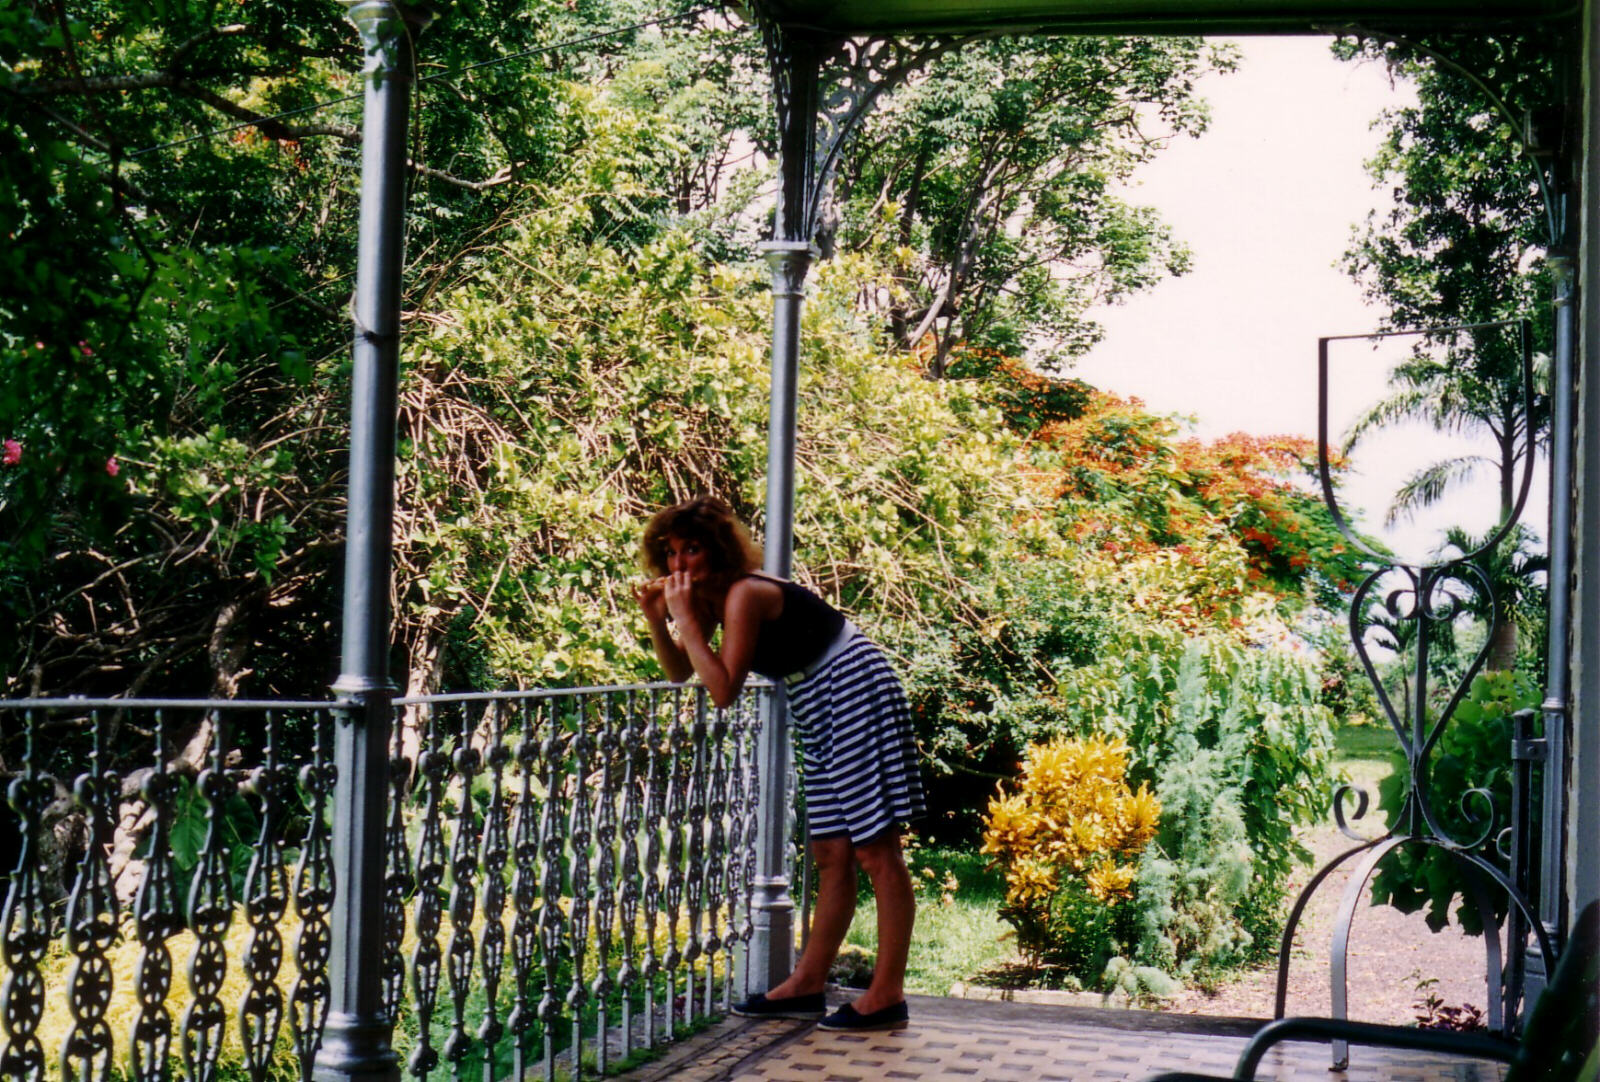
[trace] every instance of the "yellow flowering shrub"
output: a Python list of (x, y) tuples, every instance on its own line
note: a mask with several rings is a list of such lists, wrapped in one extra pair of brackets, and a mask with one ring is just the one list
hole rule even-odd
[(1132, 893), (1137, 857), (1155, 835), (1162, 808), (1144, 783), (1134, 792), (1126, 781), (1129, 747), (1120, 740), (1097, 737), (1060, 738), (1029, 748), (1014, 792), (999, 792), (988, 804), (982, 849), (1004, 868), (1008, 890), (1001, 915), (1017, 929), (1019, 944), (1035, 963), (1047, 957), (1094, 977), (1110, 949), (1108, 919)]

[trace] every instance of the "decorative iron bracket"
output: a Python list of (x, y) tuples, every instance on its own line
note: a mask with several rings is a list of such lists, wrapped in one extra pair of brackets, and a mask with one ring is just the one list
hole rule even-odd
[[(1525, 508), (1533, 473), (1534, 435), (1529, 417), (1522, 424), (1521, 476), (1509, 514), (1474, 551), (1431, 564), (1404, 563), (1372, 545), (1353, 528), (1339, 504), (1332, 478), (1329, 421), (1329, 343), (1403, 336), (1434, 340), (1448, 333), (1510, 330), (1518, 339), (1523, 408), (1529, 411), (1534, 396), (1531, 329), (1526, 319), (1373, 334), (1323, 337), (1318, 343), (1318, 465), (1323, 498), (1344, 540), (1370, 557), (1375, 567), (1352, 596), (1349, 626), (1352, 644), (1406, 757), (1408, 789), (1394, 824), (1382, 837), (1362, 838), (1347, 824), (1345, 804), (1352, 790), (1344, 785), (1335, 793), (1332, 811), (1341, 830), (1361, 844), (1334, 857), (1314, 875), (1295, 902), (1281, 940), (1275, 1015), (1284, 1016), (1290, 955), (1295, 933), (1310, 897), (1341, 863), (1361, 855), (1345, 887), (1335, 924), (1330, 969), (1333, 1016), (1347, 1018), (1345, 963), (1350, 923), (1364, 886), (1384, 856), (1402, 846), (1429, 846), (1446, 854), (1466, 872), (1471, 902), (1483, 926), (1490, 1028), (1510, 1028), (1522, 985), (1522, 943), (1531, 931), (1544, 965), (1553, 963), (1552, 942), (1528, 898), (1526, 859), (1513, 830), (1510, 876), (1489, 859), (1491, 847), (1506, 855), (1504, 839), (1493, 838), (1493, 804), (1486, 790), (1472, 790), (1463, 796), (1462, 810), (1477, 835), (1458, 838), (1444, 825), (1430, 801), (1428, 759), (1483, 663), (1500, 618), (1492, 586), (1475, 561), (1509, 535)], [(1488, 626), (1484, 643), (1441, 709), (1430, 694), (1429, 645), (1460, 611), (1463, 589), (1487, 600)], [(1383, 685), (1366, 641), (1375, 619), (1374, 609), (1381, 609), (1388, 621), (1414, 626), (1415, 670), (1403, 717)], [(1511, 917), (1507, 948), (1512, 962), (1503, 968), (1493, 906), (1488, 899), (1491, 884), (1505, 893)], [(1520, 761), (1543, 758), (1546, 742), (1528, 736), (1531, 715), (1521, 717), (1512, 757)], [(1334, 1040), (1333, 1067), (1342, 1070), (1347, 1064), (1346, 1042)], [(1360, 820), (1368, 804), (1362, 791), (1352, 817)], [(1515, 801), (1520, 808), (1527, 781), (1522, 775)]]
[[(1385, 29), (1353, 24), (1325, 28), (1328, 33), (1398, 44), (1472, 84), (1509, 127), (1540, 194), (1547, 244), (1547, 261), (1553, 280), (1554, 339), (1550, 383), (1551, 404), (1549, 557), (1548, 664), (1545, 683), (1542, 748), (1514, 749), (1543, 755), (1549, 765), (1544, 769), (1537, 893), (1540, 952), (1526, 959), (1529, 996), (1542, 985), (1550, 944), (1559, 941), (1563, 925), (1565, 844), (1567, 731), (1570, 724), (1570, 586), (1574, 555), (1575, 376), (1577, 368), (1577, 289), (1574, 254), (1577, 250), (1582, 160), (1581, 95), (1576, 88), (1584, 69), (1577, 50), (1554, 42), (1549, 51), (1555, 65), (1552, 84), (1543, 87), (1519, 81), (1516, 67), (1497, 62), (1513, 52), (1503, 37), (1487, 39), (1497, 49), (1483, 53), (1484, 38), (1453, 37), (1422, 42)], [(1523, 970), (1523, 938), (1519, 933), (1520, 914), (1514, 910), (1508, 938), (1512, 940), (1508, 984)], [(1576, 20), (1565, 30), (1569, 43), (1583, 39)], [(1518, 882), (1526, 892), (1534, 886)]]
[(773, 16), (764, 2), (751, 2), (751, 11), (763, 37), (771, 73), (778, 128), (779, 189), (774, 240), (815, 244), (830, 187), (842, 150), (881, 96), (948, 51), (974, 39), (973, 35), (955, 39), (840, 38), (785, 25)]

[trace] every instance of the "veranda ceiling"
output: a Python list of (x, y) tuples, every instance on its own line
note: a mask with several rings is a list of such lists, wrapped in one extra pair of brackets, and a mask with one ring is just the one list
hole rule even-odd
[(1577, 14), (1580, 5), (1572, 0), (769, 0), (762, 6), (777, 21), (793, 28), (812, 28), (834, 34), (969, 32), (998, 29), (1091, 33), (1226, 34), (1255, 33), (1329, 33), (1355, 25), (1370, 25), (1393, 29), (1480, 29), (1521, 25)]

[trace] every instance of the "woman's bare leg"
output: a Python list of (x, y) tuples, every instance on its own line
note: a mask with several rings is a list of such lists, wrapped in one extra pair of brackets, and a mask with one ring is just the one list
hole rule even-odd
[(807, 944), (791, 976), (765, 993), (768, 999), (777, 999), (823, 992), (829, 972), (854, 916), (857, 894), (856, 851), (847, 837), (813, 840), (810, 847), (818, 877), (818, 894)]
[(866, 1015), (904, 1001), (904, 982), (915, 912), (914, 890), (903, 856), (898, 831), (892, 831), (886, 836), (854, 849), (855, 858), (866, 871), (871, 880), (877, 907), (878, 942), (873, 978), (868, 987), (852, 1004), (857, 1013)]

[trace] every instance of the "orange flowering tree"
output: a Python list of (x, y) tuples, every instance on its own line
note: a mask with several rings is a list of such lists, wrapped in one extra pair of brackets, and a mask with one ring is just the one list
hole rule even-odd
[[(1196, 617), (1238, 627), (1241, 607), (1250, 593), (1265, 592), (1290, 609), (1307, 602), (1328, 606), (1351, 590), (1360, 573), (1360, 559), (1344, 543), (1313, 484), (1316, 445), (1306, 437), (1235, 434), (1211, 442), (1179, 438), (1178, 421), (1148, 412), (1139, 401), (1091, 390), (1078, 416), (1045, 422), (1032, 435), (1036, 477), (1056, 500), (1058, 521), (1065, 532), (1111, 562), (1155, 571), (1183, 594), (1175, 608)], [(1184, 578), (1158, 572), (1163, 561), (1211, 571)], [(1226, 547), (1238, 550), (1235, 559), (1222, 555)]]

